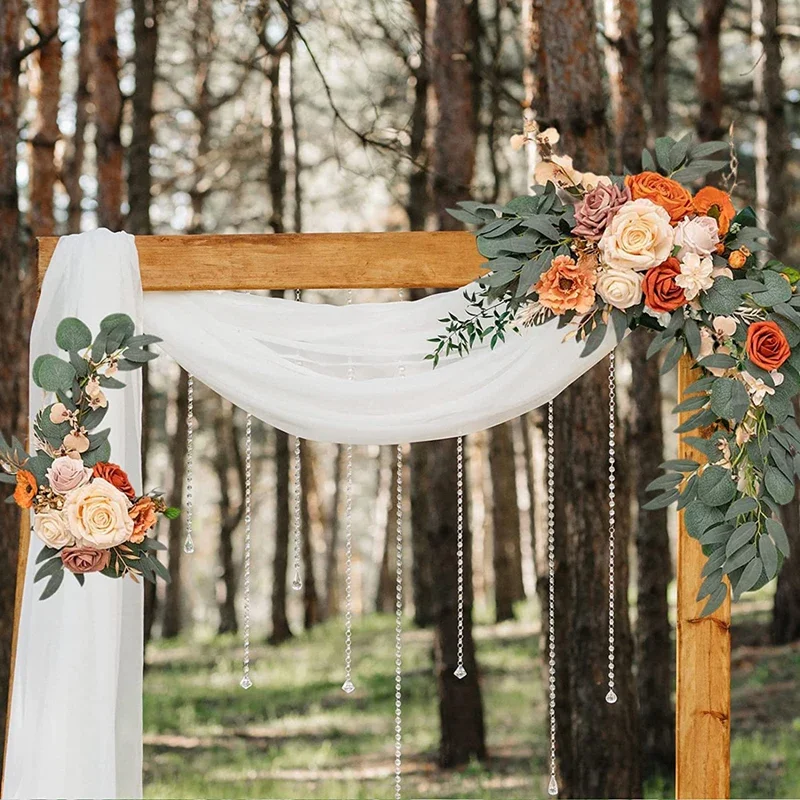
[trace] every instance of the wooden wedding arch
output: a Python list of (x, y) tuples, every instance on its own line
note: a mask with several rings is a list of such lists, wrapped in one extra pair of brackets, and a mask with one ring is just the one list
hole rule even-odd
[[(136, 237), (144, 291), (325, 289), (354, 288), (458, 288), (476, 278), (482, 259), (477, 252), (473, 235), (463, 232), (380, 233), (159, 236)], [(696, 597), (700, 585), (703, 560), (700, 544), (688, 536), (679, 511), (677, 560), (676, 735), (676, 797), (683, 799), (729, 797), (730, 776), (730, 600), (711, 616), (702, 619)], [(16, 649), (23, 583), (30, 535), (29, 525), (24, 521), (21, 527), (12, 662)], [(57, 243), (57, 237), (39, 238), (38, 268), (41, 281)], [(679, 367), (679, 396), (691, 381), (691, 362), (685, 356)], [(685, 434), (679, 438), (679, 457), (702, 458), (685, 442)]]

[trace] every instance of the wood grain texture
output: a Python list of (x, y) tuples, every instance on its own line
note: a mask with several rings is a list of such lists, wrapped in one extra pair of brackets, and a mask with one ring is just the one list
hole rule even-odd
[[(327, 233), (300, 234), (157, 236), (140, 236), (136, 240), (144, 291), (369, 288), (456, 288), (468, 283), (480, 274), (480, 265), (485, 260), (477, 251), (474, 236), (467, 232)], [(59, 237), (39, 238), (38, 266), (41, 283)]]
[[(705, 561), (700, 543), (688, 536), (681, 511), (678, 518), (677, 577), (677, 622), (676, 755), (676, 797), (685, 800), (697, 798), (728, 798), (730, 794), (730, 598), (709, 618), (700, 617), (704, 602), (698, 603), (695, 599), (701, 583), (701, 571)], [(683, 399), (685, 389), (695, 377), (690, 358), (685, 355), (680, 362), (678, 375), (679, 397)], [(686, 443), (686, 434), (679, 437), (678, 457), (702, 461), (704, 457)], [(682, 421), (695, 412), (686, 412), (680, 416)]]

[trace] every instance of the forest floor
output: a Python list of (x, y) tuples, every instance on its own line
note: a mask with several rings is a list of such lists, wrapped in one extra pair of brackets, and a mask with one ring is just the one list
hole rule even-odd
[[(144, 693), (145, 797), (156, 798), (386, 798), (393, 797), (393, 617), (377, 615), (355, 621), (353, 641), (355, 691), (350, 697), (341, 692), (343, 638), (340, 621), (321, 626), (277, 648), (259, 644), (252, 648), (252, 689), (240, 689), (241, 649), (239, 638), (225, 637), (202, 642), (156, 643), (149, 651)], [(404, 635), (403, 716), (404, 748), (404, 796), (420, 798), (526, 798), (544, 796), (547, 745), (538, 646), (538, 630), (532, 608), (525, 606), (519, 622), (477, 625), (478, 658), (483, 670), (483, 687), (490, 760), (458, 770), (441, 771), (436, 768), (437, 716), (430, 633), (411, 629)], [(753, 603), (734, 623), (733, 692), (732, 797), (800, 798), (800, 647), (770, 647), (765, 644), (766, 611)], [(647, 797), (674, 797), (672, 784), (650, 783)]]

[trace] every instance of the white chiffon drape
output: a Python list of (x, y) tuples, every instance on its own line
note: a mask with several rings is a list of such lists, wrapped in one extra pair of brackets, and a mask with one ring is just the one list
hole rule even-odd
[[(442, 328), (439, 319), (466, 311), (463, 290), (438, 294), (419, 301), (338, 306), (297, 302), (233, 292), (148, 293), (143, 299), (133, 236), (100, 231), (61, 238), (45, 278), (31, 338), (31, 359), (55, 350), (54, 331), (63, 316), (78, 316), (96, 330), (102, 317), (117, 310), (133, 316), (138, 328), (163, 338), (162, 349), (195, 377), (244, 410), (285, 431), (311, 440), (360, 444), (393, 444), (465, 435), (504, 422), (549, 401), (611, 351), (615, 344), (612, 332), (592, 356), (581, 358), (581, 347), (553, 322), (512, 334), (492, 352), (487, 341), (466, 358), (447, 358), (434, 370), (425, 357)], [(33, 539), (28, 563), (14, 682), (4, 797), (137, 797), (141, 795), (142, 591), (130, 581), (90, 576), (82, 590), (70, 577), (55, 598), (39, 603), (40, 585), (31, 586), (39, 544)], [(139, 372), (123, 374), (129, 387), (109, 393), (112, 458), (127, 470), (135, 486), (140, 489), (141, 388)], [(31, 413), (42, 407), (41, 390), (31, 388)]]

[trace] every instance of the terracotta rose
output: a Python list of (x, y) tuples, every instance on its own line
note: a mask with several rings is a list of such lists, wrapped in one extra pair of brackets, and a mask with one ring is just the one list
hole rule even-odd
[(134, 529), (129, 541), (135, 543), (140, 543), (144, 540), (147, 533), (155, 524), (157, 520), (157, 516), (154, 501), (149, 497), (143, 497), (135, 503), (129, 511), (129, 515), (134, 522)]
[(101, 571), (108, 566), (110, 559), (110, 552), (107, 550), (102, 550), (86, 547), (65, 547), (60, 552), (60, 556), (62, 560), (64, 567), (71, 572), (78, 574), (82, 574)]
[(693, 211), (692, 197), (688, 190), (679, 183), (656, 172), (645, 171), (636, 175), (626, 175), (625, 181), (626, 186), (630, 189), (633, 199), (648, 199), (665, 209), (669, 214), (673, 225)]
[(680, 263), (676, 257), (670, 257), (663, 263), (649, 270), (645, 275), (643, 285), (646, 305), (652, 310), (660, 313), (672, 311), (686, 304), (687, 300), (684, 290), (675, 281), (676, 276), (680, 275), (681, 269)]
[(747, 332), (746, 347), (749, 358), (755, 365), (767, 371), (771, 371), (777, 369), (784, 364), (791, 354), (790, 346), (784, 334), (778, 325), (772, 321), (760, 321), (751, 325)]
[(93, 469), (93, 477), (104, 479), (132, 500), (137, 495), (131, 484), (125, 471), (116, 464), (103, 462), (98, 462)]

